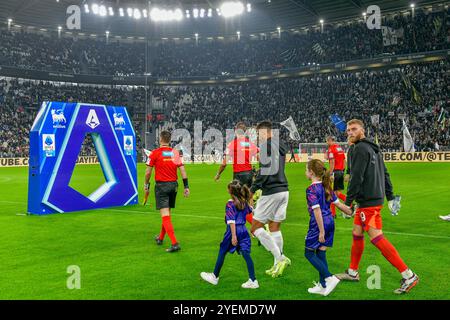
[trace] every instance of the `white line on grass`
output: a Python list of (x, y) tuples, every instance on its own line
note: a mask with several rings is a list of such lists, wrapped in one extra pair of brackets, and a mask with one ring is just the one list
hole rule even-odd
[[(446, 239), (450, 239), (450, 237), (446, 236), (423, 234), (407, 233), (387, 231), (383, 230), (383, 233), (388, 234), (406, 236), (421, 237), (425, 238)], [(224, 217), (211, 216), (193, 215), (176, 213), (175, 216), (186, 217), (196, 218), (203, 219), (207, 219), (224, 220)], [(124, 210), (104, 208), (99, 210), (105, 211), (118, 212), (124, 213), (124, 212), (128, 213), (132, 212), (137, 213), (150, 213), (150, 211), (128, 210), (122, 209)], [(305, 224), (293, 223), (286, 222), (285, 225), (294, 226), (300, 226), (305, 227), (309, 225)], [(0, 200), (0, 203), (23, 204), (22, 202), (8, 201), (4, 200)], [(335, 229), (339, 230), (352, 231), (354, 228), (344, 228), (340, 227)]]
[[(407, 236), (423, 237), (427, 238), (446, 239), (450, 239), (450, 237), (446, 236), (443, 236), (424, 234), (404, 233), (400, 232), (384, 231), (383, 229), (383, 233), (387, 234)], [(175, 216), (190, 217), (194, 218), (207, 219), (211, 219), (224, 220), (224, 217), (208, 216), (197, 215), (181, 214), (177, 213), (173, 215)], [(294, 226), (298, 226), (307, 227), (309, 224), (293, 223), (286, 222), (284, 225)], [(147, 213), (150, 213), (150, 211), (129, 210), (125, 212)], [(105, 208), (107, 209), (100, 209), (102, 210), (118, 212), (123, 212), (126, 210), (111, 209)], [(340, 227), (335, 229), (339, 230), (352, 231), (354, 228), (344, 228)]]

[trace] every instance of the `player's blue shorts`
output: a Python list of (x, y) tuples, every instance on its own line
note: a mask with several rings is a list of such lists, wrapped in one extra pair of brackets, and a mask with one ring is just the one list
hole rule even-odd
[(246, 251), (250, 253), (251, 247), (251, 239), (246, 227), (244, 223), (243, 225), (236, 225), (236, 234), (238, 241), (237, 247), (232, 245), (232, 236), (230, 227), (228, 226), (226, 231), (224, 235), (224, 238), (220, 245), (220, 250), (224, 252), (234, 253), (235, 251), (239, 252)]
[(318, 226), (314, 217), (312, 216), (310, 220), (309, 229), (305, 239), (305, 247), (309, 249), (315, 250), (321, 247), (321, 246), (332, 247), (333, 243), (335, 227), (334, 219), (331, 214), (322, 217), (324, 225), (325, 233), (325, 242), (320, 244), (319, 239), (319, 230)]

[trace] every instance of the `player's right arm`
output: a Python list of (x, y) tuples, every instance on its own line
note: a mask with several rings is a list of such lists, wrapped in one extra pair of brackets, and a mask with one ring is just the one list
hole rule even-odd
[(155, 165), (156, 157), (156, 153), (152, 152), (150, 155), (146, 164), (147, 166), (145, 174), (144, 183), (144, 195), (143, 206), (147, 203), (149, 195), (150, 187), (150, 181), (154, 165)]
[(215, 176), (214, 180), (217, 181), (219, 180), (221, 175), (225, 169), (229, 160), (229, 156), (227, 155), (225, 155), (217, 173)]
[(221, 166), (220, 166), (218, 171), (214, 178), (215, 182), (219, 180), (221, 175), (225, 169), (229, 160), (230, 160), (230, 154), (233, 152), (234, 140), (230, 142), (227, 147), (225, 153)]
[(143, 205), (145, 205), (147, 203), (149, 195), (150, 187), (150, 180), (152, 173), (153, 167), (149, 166), (147, 166), (145, 174), (144, 185), (144, 196)]

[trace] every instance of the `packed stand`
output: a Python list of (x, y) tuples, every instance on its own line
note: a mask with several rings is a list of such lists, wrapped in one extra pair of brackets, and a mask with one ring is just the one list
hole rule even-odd
[[(382, 30), (369, 30), (362, 21), (339, 25), (326, 25), (323, 33), (319, 30), (309, 30), (307, 34), (297, 34), (282, 32), (281, 37), (253, 40), (244, 34), (239, 41), (225, 40), (208, 40), (201, 37), (198, 42), (193, 40), (181, 43), (166, 41), (159, 43), (153, 43), (146, 59), (145, 42), (127, 43), (116, 40), (96, 39), (59, 38), (54, 34), (46, 36), (29, 33), (0, 30), (0, 65), (15, 66), (21, 68), (61, 72), (103, 75), (141, 75), (147, 72), (160, 77), (213, 76), (227, 74), (248, 73), (298, 67), (316, 64), (331, 63), (375, 57), (385, 54), (400, 54), (449, 49), (450, 29), (449, 9), (440, 12), (426, 13), (421, 8), (416, 8), (414, 18), (400, 14), (392, 18), (383, 18), (382, 26), (391, 28), (387, 41), (383, 40)], [(149, 66), (146, 72), (146, 60)]]

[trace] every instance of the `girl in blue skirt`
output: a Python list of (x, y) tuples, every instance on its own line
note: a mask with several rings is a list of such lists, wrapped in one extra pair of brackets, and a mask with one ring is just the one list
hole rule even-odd
[(326, 296), (332, 292), (340, 281), (338, 278), (330, 273), (326, 257), (326, 250), (333, 245), (335, 226), (333, 217), (330, 208), (331, 203), (335, 204), (340, 210), (347, 214), (352, 215), (351, 209), (340, 203), (333, 191), (330, 171), (327, 170), (323, 162), (314, 158), (308, 162), (306, 169), (306, 176), (312, 183), (306, 190), (306, 198), (310, 217), (309, 228), (305, 241), (305, 257), (319, 273), (320, 279), (319, 283), (315, 283), (314, 287), (307, 289), (310, 294), (318, 294)]
[(223, 265), (225, 257), (227, 253), (233, 253), (236, 251), (243, 256), (246, 262), (249, 275), (249, 280), (242, 284), (242, 288), (251, 289), (255, 289), (259, 287), (258, 281), (256, 280), (253, 262), (250, 255), (251, 247), (251, 238), (245, 226), (247, 214), (252, 213), (252, 208), (249, 204), (250, 198), (250, 191), (246, 185), (241, 185), (239, 181), (233, 180), (228, 186), (228, 191), (231, 197), (227, 203), (225, 209), (225, 221), (227, 228), (223, 240), (220, 245), (219, 253), (215, 267), (214, 272), (210, 273), (203, 272), (199, 275), (206, 281), (214, 285), (218, 284), (220, 271)]

